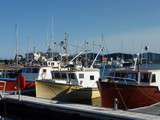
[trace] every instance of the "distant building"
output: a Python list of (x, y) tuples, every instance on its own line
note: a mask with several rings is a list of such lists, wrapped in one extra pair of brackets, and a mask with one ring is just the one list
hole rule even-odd
[(120, 53), (113, 53), (105, 55), (109, 58), (108, 59), (116, 60), (119, 59), (123, 59), (124, 61), (128, 61), (133, 60), (133, 55), (132, 54)]

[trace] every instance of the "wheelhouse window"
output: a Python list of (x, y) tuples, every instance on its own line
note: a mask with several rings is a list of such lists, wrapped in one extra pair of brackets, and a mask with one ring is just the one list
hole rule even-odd
[(51, 63), (52, 66), (54, 66), (54, 63)]
[(60, 79), (60, 73), (59, 72), (55, 72), (54, 75), (54, 77)]
[(141, 73), (141, 82), (148, 83), (150, 82), (150, 75), (146, 73)]
[(154, 83), (152, 82), (156, 82), (156, 75), (154, 74), (152, 74), (152, 78), (151, 82)]
[(79, 74), (79, 78), (82, 79), (84, 78), (84, 74)]
[(30, 68), (23, 68), (22, 71), (22, 73), (29, 73), (30, 72)]
[(68, 75), (69, 79), (76, 79), (76, 75), (73, 73), (69, 73)]
[(67, 74), (65, 73), (57, 72), (53, 71), (51, 72), (52, 74), (52, 78), (55, 79), (67, 79)]
[(9, 73), (8, 76), (10, 78), (16, 78), (17, 77), (17, 73)]
[(43, 73), (46, 73), (48, 71), (45, 69), (43, 69)]
[(67, 74), (66, 73), (62, 73), (61, 76), (62, 79), (67, 79)]
[(91, 75), (90, 78), (90, 80), (94, 80), (94, 75)]
[(32, 73), (39, 73), (39, 68), (33, 68), (32, 71)]
[(125, 73), (121, 72), (123, 73), (119, 72), (121, 73), (118, 72), (116, 73), (115, 74), (115, 78), (116, 76), (115, 80), (121, 80), (125, 79), (137, 81), (137, 79), (138, 75), (136, 73), (132, 72), (127, 72)]

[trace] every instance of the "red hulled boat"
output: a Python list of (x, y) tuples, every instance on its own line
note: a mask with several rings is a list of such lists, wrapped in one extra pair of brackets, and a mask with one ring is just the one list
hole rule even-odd
[(22, 94), (27, 94), (25, 95), (29, 94), (29, 95), (31, 94), (32, 96), (33, 92), (34, 90), (35, 92), (35, 85), (34, 81), (30, 81), (26, 80), (26, 78), (21, 74), (22, 75), (17, 75), (19, 74), (15, 71), (8, 71), (10, 72), (6, 71), (8, 72), (4, 71), (6, 72), (0, 72), (0, 91), (5, 92), (3, 93), (14, 94), (20, 89)]
[(98, 82), (98, 86), (101, 94), (102, 106), (104, 107), (108, 107), (113, 108), (114, 106), (115, 100), (118, 100), (118, 108), (123, 109), (129, 109), (151, 105), (155, 103), (160, 102), (160, 90), (159, 92), (160, 86), (160, 70), (143, 70), (138, 71), (130, 70), (117, 70), (113, 72), (112, 72), (110, 77), (106, 77), (108, 78), (105, 80), (101, 80)]

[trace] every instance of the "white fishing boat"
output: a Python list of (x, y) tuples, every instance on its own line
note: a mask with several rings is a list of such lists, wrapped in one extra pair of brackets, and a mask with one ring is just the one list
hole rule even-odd
[[(64, 102), (72, 102), (88, 104), (96, 105), (100, 105), (100, 95), (96, 83), (100, 77), (100, 70), (92, 67), (95, 61), (94, 59), (93, 63), (90, 68), (86, 68), (74, 65), (70, 65), (64, 68), (60, 68), (44, 67), (41, 68), (39, 74), (38, 80), (36, 80), (36, 97), (38, 97), (48, 99), (53, 99)], [(98, 56), (100, 52), (96, 55)], [(96, 56), (95, 60), (97, 58)]]

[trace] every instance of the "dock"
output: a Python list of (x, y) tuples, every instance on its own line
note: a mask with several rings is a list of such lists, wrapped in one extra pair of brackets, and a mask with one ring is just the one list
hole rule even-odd
[(160, 116), (156, 115), (146, 114), (134, 111), (128, 111), (109, 109), (110, 108), (95, 107), (87, 105), (74, 104), (68, 103), (64, 103), (56, 101), (43, 99), (33, 97), (25, 96), (20, 96), (20, 100), (18, 96), (19, 95), (4, 95), (0, 100), (0, 111), (1, 115), (8, 115), (25, 116), (26, 119), (26, 116), (33, 118), (44, 119), (52, 119), (54, 118), (55, 120), (59, 119), (60, 120), (93, 120), (160, 120)]

